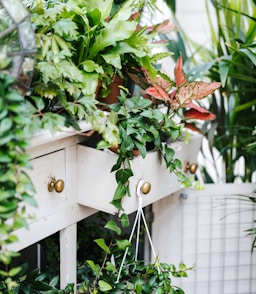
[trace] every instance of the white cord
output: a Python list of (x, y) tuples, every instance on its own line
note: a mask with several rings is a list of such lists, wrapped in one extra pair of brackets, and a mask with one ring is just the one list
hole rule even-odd
[[(140, 180), (137, 186), (136, 192), (138, 199), (138, 208), (131, 233), (129, 238), (129, 242), (131, 242), (137, 224), (137, 231), (136, 244), (135, 257), (135, 261), (137, 261), (138, 256), (139, 238), (140, 230), (141, 216), (145, 227), (146, 231), (150, 244), (154, 258), (155, 260), (156, 258), (156, 254), (154, 249), (153, 244), (148, 227), (146, 221), (142, 207), (143, 197), (141, 194), (141, 188), (145, 181), (141, 180)], [(128, 252), (129, 247), (127, 247), (124, 254), (120, 267), (117, 278), (116, 283), (119, 283), (119, 281), (122, 269)]]

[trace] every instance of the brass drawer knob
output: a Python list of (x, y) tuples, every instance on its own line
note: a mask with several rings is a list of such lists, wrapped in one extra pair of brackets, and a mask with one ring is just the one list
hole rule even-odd
[(145, 182), (141, 187), (141, 192), (144, 194), (148, 194), (150, 192), (151, 188), (151, 184), (149, 182)]
[(185, 173), (189, 171), (191, 174), (195, 174), (197, 170), (198, 166), (198, 165), (197, 163), (193, 163), (191, 164), (188, 162), (187, 162), (184, 169)]
[(54, 190), (58, 193), (61, 193), (64, 189), (64, 185), (65, 187), (64, 181), (60, 179), (56, 180), (55, 178), (51, 178), (51, 179), (48, 184), (48, 191), (51, 192)]

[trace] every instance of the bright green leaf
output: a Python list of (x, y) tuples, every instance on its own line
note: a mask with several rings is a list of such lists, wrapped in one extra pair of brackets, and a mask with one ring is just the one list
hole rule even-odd
[(98, 238), (100, 239), (95, 239), (94, 242), (107, 253), (110, 254), (110, 250), (108, 246), (106, 244), (104, 239), (102, 238)]
[(112, 290), (112, 286), (108, 283), (102, 280), (99, 280), (98, 284), (99, 284), (100, 291), (104, 292), (108, 292), (108, 291)]
[(121, 230), (118, 226), (116, 222), (112, 220), (109, 220), (105, 226), (104, 227), (115, 232), (119, 235), (121, 234)]
[(126, 248), (131, 246), (131, 243), (127, 240), (116, 240), (117, 246), (119, 249), (124, 251)]

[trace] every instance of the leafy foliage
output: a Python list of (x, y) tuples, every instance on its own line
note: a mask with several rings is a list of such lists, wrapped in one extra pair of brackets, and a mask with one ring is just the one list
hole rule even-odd
[[(237, 201), (241, 201), (241, 208), (239, 208), (239, 213), (246, 213), (249, 211), (255, 211), (256, 207), (256, 190), (255, 190), (250, 193), (246, 194), (236, 194), (231, 197), (227, 198), (228, 203), (229, 203), (239, 200)], [(252, 222), (252, 227), (248, 229), (245, 230), (246, 236), (252, 236), (252, 241), (251, 250), (251, 254), (256, 248), (256, 229), (255, 222), (256, 224), (256, 220), (255, 218)]]
[[(133, 74), (129, 74), (131, 78), (136, 80), (139, 85), (143, 86), (142, 84), (146, 81), (144, 93), (145, 98), (137, 96), (128, 99), (124, 90), (119, 98), (119, 103), (108, 106), (111, 110), (110, 119), (116, 123), (119, 128), (120, 140), (119, 145), (117, 149), (118, 157), (116, 164), (112, 167), (112, 172), (115, 171), (117, 186), (113, 199), (112, 204), (121, 210), (123, 209), (121, 204), (122, 198), (126, 195), (130, 195), (129, 186), (129, 180), (133, 175), (130, 162), (134, 157), (134, 150), (138, 150), (141, 156), (145, 159), (149, 146), (158, 151), (165, 162), (167, 169), (177, 175), (178, 180), (187, 187), (191, 185), (191, 180), (186, 177), (181, 170), (182, 165), (179, 159), (175, 158), (174, 150), (169, 145), (164, 143), (170, 138), (173, 141), (184, 139), (183, 129), (184, 125), (188, 128), (199, 131), (196, 127), (187, 121), (191, 119), (209, 120), (215, 118), (214, 114), (196, 104), (195, 101), (204, 98), (215, 91), (221, 85), (219, 82), (209, 83), (198, 81), (192, 82), (188, 82), (182, 67), (182, 57), (180, 57), (175, 68), (175, 82), (160, 73), (160, 71), (155, 80), (144, 66), (138, 71), (143, 74), (141, 78)], [(181, 108), (186, 108), (185, 116), (180, 123), (175, 122), (175, 117)], [(165, 106), (166, 112), (162, 111), (158, 106)], [(106, 148), (106, 143), (98, 145)]]
[(74, 285), (72, 284), (68, 284), (63, 290), (59, 290), (59, 277), (57, 276), (51, 279), (49, 279), (48, 274), (44, 273), (40, 273), (38, 269), (34, 270), (27, 274), (27, 270), (26, 266), (23, 266), (23, 271), (16, 277), (17, 285), (11, 290), (13, 291), (8, 293), (13, 294), (24, 294), (28, 293), (39, 294), (43, 293), (52, 294), (74, 294)]
[(24, 99), (13, 87), (15, 80), (10, 77), (0, 73), (0, 181), (1, 185), (0, 192), (0, 230), (1, 234), (0, 245), (0, 264), (2, 269), (0, 272), (0, 286), (2, 293), (9, 293), (15, 284), (13, 278), (20, 270), (20, 268), (9, 268), (12, 258), (19, 254), (9, 251), (7, 246), (12, 243), (17, 242), (17, 238), (13, 232), (19, 228), (27, 226), (24, 202), (30, 205), (36, 205), (33, 195), (35, 191), (32, 183), (26, 171), (31, 168), (28, 155), (25, 150), (28, 146), (28, 141), (29, 135), (27, 126), (30, 124), (30, 117), (31, 113), (29, 112)]
[[(125, 239), (120, 239), (120, 235), (115, 233), (117, 224), (113, 226), (113, 220), (111, 220), (112, 225), (107, 225), (112, 237), (109, 246), (101, 239), (101, 243), (97, 238), (96, 242), (106, 254), (102, 264), (95, 263), (93, 260), (87, 260), (83, 269), (86, 273), (87, 279), (82, 282), (79, 288), (80, 293), (153, 293), (169, 293), (184, 294), (183, 290), (177, 287), (172, 284), (171, 276), (176, 278), (187, 277), (187, 272), (194, 269), (194, 267), (188, 268), (182, 261), (177, 268), (174, 264), (161, 263), (157, 258), (154, 263), (147, 262), (143, 260), (135, 260), (133, 249), (129, 241)], [(121, 265), (124, 253), (128, 247), (128, 252), (123, 266)], [(120, 272), (120, 265), (122, 268)]]
[[(253, 96), (256, 88), (256, 73), (255, 68), (256, 64), (255, 39), (256, 35), (255, 26), (256, 13), (255, 6), (255, 1), (233, 1), (216, 0), (212, 1), (205, 1), (206, 5), (209, 26), (211, 34), (210, 42), (206, 47), (196, 43), (185, 35), (184, 40), (195, 49), (190, 58), (186, 60), (186, 63), (193, 62), (196, 66), (192, 68), (191, 72), (187, 73), (189, 77), (194, 79), (202, 76), (207, 76), (211, 81), (222, 82), (222, 88), (214, 92), (210, 100), (211, 110), (216, 115), (216, 119), (211, 121), (207, 121), (202, 127), (208, 138), (210, 152), (210, 156), (203, 149), (203, 155), (207, 164), (211, 163), (211, 173), (204, 168), (203, 173), (205, 177), (205, 182), (217, 182), (221, 181), (232, 182), (237, 178), (245, 182), (250, 181), (255, 170), (255, 151), (248, 152), (247, 145), (253, 144), (255, 140), (251, 135), (255, 125), (255, 109), (256, 101)], [(241, 159), (245, 162), (244, 167), (241, 173), (237, 174), (236, 166)], [(223, 170), (225, 171), (223, 176), (216, 163), (217, 158), (221, 158)], [(218, 22), (216, 26), (213, 21), (214, 16)]]
[[(223, 103), (219, 102), (219, 98), (215, 95), (213, 97), (212, 109), (217, 115), (217, 120), (215, 125), (211, 126), (210, 132), (215, 129), (217, 135), (212, 143), (219, 151), (223, 158), (225, 164), (226, 178), (226, 182), (233, 182), (236, 177), (234, 172), (236, 163), (240, 158), (244, 158), (245, 164), (243, 174), (240, 176), (243, 181), (250, 181), (252, 174), (255, 169), (255, 153), (248, 154), (245, 146), (253, 141), (251, 134), (255, 125), (254, 121), (256, 101), (251, 97), (256, 88), (256, 76), (255, 72), (256, 64), (255, 39), (256, 35), (255, 29), (255, 5), (251, 2), (235, 4), (235, 2), (228, 4), (224, 1), (216, 1), (215, 5), (218, 9), (215, 10), (219, 25), (218, 31), (214, 35), (215, 45), (218, 50), (216, 54), (217, 59), (210, 71), (210, 77), (214, 79), (216, 75), (220, 77), (224, 88), (220, 93)], [(224, 100), (228, 100), (225, 105)]]
[(150, 99), (157, 104), (162, 104), (173, 110), (185, 109), (182, 115), (182, 117), (186, 127), (194, 131), (202, 132), (200, 130), (191, 120), (214, 120), (215, 115), (203, 107), (199, 105), (196, 101), (206, 97), (212, 93), (221, 86), (221, 82), (212, 82), (196, 81), (188, 82), (185, 74), (183, 70), (183, 64), (182, 55), (177, 59), (177, 64), (174, 70), (175, 80), (174, 82), (166, 75), (159, 71), (158, 71), (155, 79), (146, 68), (142, 67), (137, 70), (137, 74), (128, 73), (132, 80), (139, 84), (143, 91), (143, 96), (148, 99)]
[[(120, 5), (114, 13), (112, 8), (113, 0), (99, 1), (90, 0), (85, 2), (80, 0), (58, 1), (54, 0), (48, 1), (24, 1), (31, 12), (32, 21), (35, 27), (36, 41), (38, 50), (32, 84), (33, 96), (27, 97), (35, 106), (34, 113), (41, 118), (35, 125), (39, 129), (43, 127), (50, 128), (53, 133), (59, 125), (71, 125), (78, 129), (79, 127), (76, 121), (84, 119), (90, 123), (95, 130), (102, 134), (106, 141), (116, 146), (118, 135), (118, 129), (111, 121), (106, 118), (103, 112), (98, 106), (98, 102), (95, 98), (96, 92), (99, 97), (105, 97), (109, 92), (108, 86), (113, 80), (114, 76), (117, 72), (122, 76), (123, 70), (135, 65), (137, 66), (144, 65), (151, 73), (155, 71), (150, 60), (150, 53), (153, 47), (152, 43), (157, 31), (157, 25), (152, 27), (149, 32), (138, 26), (139, 20), (139, 11), (146, 1), (139, 1), (129, 0)], [(54, 115), (45, 117), (48, 112), (53, 112)]]
[(172, 111), (165, 113), (153, 105), (150, 100), (137, 96), (129, 98), (128, 99), (124, 90), (119, 97), (119, 103), (110, 105), (109, 108), (112, 110), (110, 114), (111, 119), (116, 120), (119, 128), (120, 140), (118, 148), (113, 149), (117, 152), (118, 156), (116, 163), (112, 168), (112, 172), (115, 172), (117, 187), (113, 199), (112, 204), (119, 209), (123, 209), (121, 204), (122, 198), (126, 195), (130, 195), (129, 186), (129, 180), (133, 175), (133, 173), (130, 162), (136, 155), (136, 150), (138, 150), (140, 155), (145, 158), (150, 147), (158, 151), (164, 160), (167, 168), (172, 172), (176, 173), (179, 178), (179, 180), (185, 184), (189, 185), (190, 181), (186, 177), (180, 170), (182, 167), (181, 163), (175, 156), (175, 152), (168, 144), (164, 144), (167, 138), (171, 138), (173, 141), (184, 138), (183, 129), (183, 124), (179, 125), (174, 122), (173, 118), (174, 112)]
[[(174, 107), (174, 103), (167, 103), (167, 114), (162, 113), (150, 100), (134, 97), (128, 100), (124, 94), (120, 98), (120, 103), (113, 106), (109, 118), (99, 109), (95, 94), (101, 80), (100, 96), (107, 95), (107, 86), (112, 80), (115, 73), (124, 74), (130, 69), (134, 74), (139, 67), (146, 78), (146, 93), (157, 99), (150, 88), (151, 84), (164, 96), (159, 99), (165, 102), (166, 97), (173, 99), (174, 93), (165, 92), (164, 79), (155, 80), (163, 75), (154, 68), (152, 62), (165, 57), (167, 54), (156, 54), (151, 57), (151, 49), (158, 46), (153, 40), (155, 34), (172, 28), (169, 22), (147, 28), (138, 26), (139, 16), (133, 13), (139, 11), (145, 2), (141, 0), (138, 7), (135, 0), (127, 0), (114, 14), (112, 8), (112, 0), (99, 1), (65, 0), (34, 1), (24, 0), (30, 11), (36, 34), (38, 52), (36, 58), (35, 70), (31, 88), (32, 93), (26, 97), (26, 101), (11, 87), (14, 81), (10, 77), (1, 76), (0, 110), (1, 182), (0, 212), (1, 224), (1, 262), (4, 269), (0, 271), (2, 293), (70, 293), (72, 286), (68, 286), (65, 290), (57, 290), (58, 279), (48, 277), (35, 271), (30, 274), (23, 275), (21, 268), (8, 268), (14, 253), (7, 250), (7, 245), (17, 240), (12, 234), (13, 230), (26, 225), (22, 201), (35, 205), (33, 198), (33, 186), (24, 169), (29, 168), (29, 159), (25, 152), (29, 133), (46, 128), (53, 133), (63, 125), (79, 127), (77, 121), (85, 119), (97, 130), (110, 145), (120, 145), (117, 164), (112, 168), (116, 173), (117, 187), (113, 202), (121, 210), (121, 200), (124, 195), (129, 194), (129, 179), (132, 175), (130, 161), (134, 156), (133, 151), (136, 147), (145, 158), (148, 145), (153, 144), (163, 157), (168, 169), (176, 174), (181, 182), (188, 184), (188, 180), (181, 171), (181, 162), (176, 158), (173, 150), (166, 144), (161, 143), (169, 136), (174, 140), (182, 138), (183, 124), (177, 125), (172, 118), (180, 107), (188, 106), (192, 99), (201, 99), (215, 89), (210, 85), (194, 83), (184, 85), (176, 79), (178, 106)], [(163, 287), (167, 293), (183, 293), (182, 289), (177, 289), (171, 286), (170, 273), (174, 276), (186, 276), (185, 267), (182, 263), (178, 271), (174, 266), (156, 263), (152, 265), (139, 262), (124, 269), (128, 275), (136, 275), (132, 283), (125, 277), (120, 289), (130, 292), (143, 293), (161, 293)], [(94, 286), (103, 292), (112, 291), (113, 287), (107, 279), (116, 274), (115, 265), (106, 261), (106, 280), (102, 278), (102, 268), (92, 262), (88, 262), (93, 271), (101, 279), (95, 278)], [(95, 241), (108, 256), (112, 253), (113, 247), (107, 245), (104, 239), (100, 238)], [(117, 254), (129, 245), (127, 240), (116, 240)], [(108, 223), (106, 227), (120, 235), (120, 229), (113, 223)], [(8, 61), (1, 58), (1, 68), (7, 65)], [(179, 65), (177, 76), (182, 73), (182, 65)], [(252, 59), (251, 52), (243, 52)], [(199, 107), (194, 106), (193, 110), (198, 113)], [(121, 219), (126, 222), (124, 215)], [(181, 81), (186, 78), (181, 76)]]
[[(112, 65), (105, 63), (102, 56), (94, 59), (89, 57), (94, 42), (96, 31), (102, 29), (101, 22), (97, 23), (93, 20), (92, 11), (88, 9), (82, 1), (76, 0), (74, 1), (49, 1), (45, 2), (41, 1), (26, 3), (31, 14), (32, 21), (35, 27), (36, 41), (38, 49), (32, 85), (32, 95), (26, 98), (34, 105), (35, 118), (40, 117), (42, 120), (36, 120), (35, 127), (39, 130), (43, 127), (47, 128), (54, 132), (60, 127), (64, 125), (71, 125), (79, 130), (78, 120), (85, 120), (91, 124), (93, 128), (105, 136), (105, 139), (115, 145), (118, 135), (118, 129), (108, 121), (103, 112), (98, 107), (98, 102), (94, 98), (99, 79), (103, 77), (107, 66), (108, 68), (109, 80), (114, 71)], [(95, 8), (98, 14), (103, 16), (107, 11), (100, 11), (103, 7)], [(89, 0), (87, 5), (90, 5)]]

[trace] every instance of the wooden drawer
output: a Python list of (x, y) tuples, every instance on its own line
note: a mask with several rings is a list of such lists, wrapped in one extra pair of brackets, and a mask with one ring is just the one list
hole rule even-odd
[(58, 193), (54, 190), (51, 192), (48, 191), (48, 184), (51, 178), (60, 179), (66, 183), (66, 171), (65, 150), (61, 150), (33, 159), (32, 161), (33, 169), (28, 172), (35, 186), (36, 192), (35, 198), (39, 207), (35, 208), (27, 205), (27, 212), (33, 217), (29, 221), (30, 223), (49, 216), (65, 207), (67, 200), (67, 196), (65, 187), (61, 193)]
[[(101, 151), (82, 145), (77, 145), (77, 191), (78, 203), (93, 208), (110, 213), (116, 213), (117, 211), (114, 206), (110, 204), (116, 187), (115, 174), (110, 172), (112, 167), (116, 161), (116, 155), (105, 151)], [(127, 214), (131, 213), (137, 210), (138, 204), (136, 193), (136, 187), (140, 179), (151, 183), (151, 191), (143, 199), (143, 206), (150, 204), (177, 191), (181, 188), (181, 184), (177, 180), (176, 176), (168, 172), (165, 167), (165, 163), (160, 164), (159, 160), (159, 156), (157, 152), (153, 151), (148, 153), (145, 159), (140, 156), (136, 157), (131, 163), (134, 174), (130, 181), (131, 186), (131, 197), (125, 197), (123, 200), (123, 206)], [(185, 166), (186, 161), (191, 163), (197, 161), (197, 156), (201, 143), (201, 136), (193, 136), (188, 144), (184, 142), (176, 142), (171, 145), (176, 153), (176, 157), (180, 159)]]

